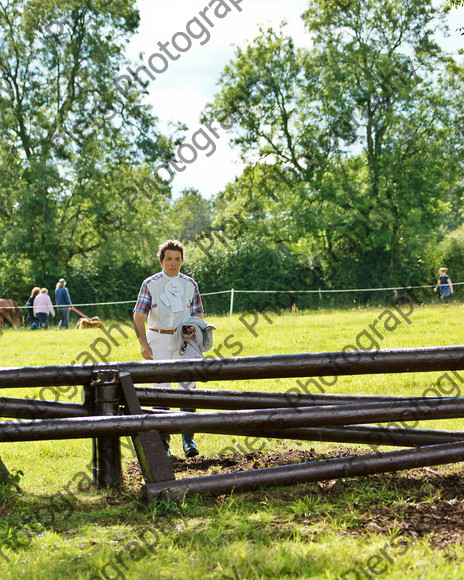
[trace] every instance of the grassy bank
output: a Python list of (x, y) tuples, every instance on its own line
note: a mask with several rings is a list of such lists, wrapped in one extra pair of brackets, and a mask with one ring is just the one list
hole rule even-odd
[[(411, 506), (419, 512), (426, 506), (456, 507), (463, 484), (460, 465), (432, 470), (442, 476), (422, 470), (397, 476), (371, 477), (320, 484), (309, 484), (213, 499), (190, 496), (181, 504), (142, 505), (132, 480), (120, 491), (96, 492), (90, 485), (90, 443), (85, 440), (4, 444), (0, 455), (11, 471), (21, 473), (21, 493), (3, 491), (0, 501), (0, 575), (6, 578), (219, 578), (360, 578), (380, 575), (384, 578), (459, 578), (464, 574), (464, 554), (457, 540), (436, 544), (432, 527), (419, 535), (406, 525), (411, 522)], [(215, 356), (245, 356), (305, 352), (339, 351), (348, 345), (362, 349), (432, 346), (462, 343), (462, 306), (452, 305), (446, 308), (435, 306), (330, 311), (279, 316), (272, 314), (209, 318), (215, 326)], [(6, 330), (0, 338), (1, 366), (21, 366), (140, 360), (138, 345), (130, 325), (106, 323), (106, 330), (64, 331), (52, 330), (40, 332)], [(325, 377), (317, 384), (327, 393), (363, 393), (419, 395), (436, 386), (443, 372), (351, 377)], [(296, 449), (321, 455), (340, 452), (340, 444), (262, 440), (246, 451), (263, 458)], [(219, 457), (245, 448), (242, 438), (198, 434), (196, 439), (203, 456)], [(298, 385), (294, 379), (207, 382), (206, 388), (288, 391)], [(60, 394), (53, 390), (28, 389), (26, 395), (52, 399), (80, 401), (80, 391), (76, 388)], [(464, 420), (430, 422), (436, 428), (464, 429)], [(441, 380), (440, 387), (455, 395), (460, 384)], [(3, 396), (25, 396), (25, 389), (8, 389)], [(180, 456), (180, 436), (174, 436), (174, 454)], [(344, 446), (342, 453), (353, 453), (357, 446)], [(177, 468), (187, 470), (190, 462), (182, 461)], [(126, 465), (134, 458), (126, 450)], [(220, 470), (213, 461), (209, 472)]]

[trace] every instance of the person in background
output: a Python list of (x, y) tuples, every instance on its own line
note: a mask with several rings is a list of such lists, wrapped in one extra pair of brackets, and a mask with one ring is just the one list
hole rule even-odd
[[(159, 246), (157, 255), (162, 271), (149, 277), (143, 281), (134, 310), (134, 328), (141, 347), (141, 354), (145, 360), (183, 359), (176, 336), (176, 331), (191, 317), (198, 317), (203, 320), (203, 307), (197, 283), (191, 278), (181, 273), (180, 269), (184, 259), (184, 247), (178, 240), (169, 240)], [(200, 454), (191, 434), (182, 434), (183, 448), (186, 457), (193, 457)], [(162, 438), (167, 455), (170, 455), (170, 436), (163, 434)], [(195, 387), (195, 382), (189, 382), (181, 385), (187, 390)], [(183, 341), (188, 341), (193, 337), (194, 333), (186, 335), (182, 332)], [(155, 385), (161, 387), (171, 386), (169, 382)], [(145, 323), (148, 318), (148, 330), (145, 329)], [(193, 411), (190, 409), (180, 409), (184, 411)]]
[(64, 278), (61, 278), (56, 285), (55, 294), (55, 300), (57, 308), (58, 313), (60, 317), (60, 321), (58, 327), (60, 329), (69, 329), (69, 308), (72, 304), (69, 292), (66, 286), (66, 282)]
[(48, 315), (51, 314), (54, 318), (55, 312), (51, 300), (48, 294), (48, 288), (42, 288), (34, 300), (33, 307), (33, 312), (34, 316), (38, 319), (40, 328), (47, 329), (48, 327)]
[(25, 323), (25, 325), (31, 325), (29, 330), (34, 330), (39, 328), (39, 324), (38, 319), (34, 316), (33, 309), (33, 305), (35, 297), (40, 293), (40, 287), (32, 287), (31, 294), (25, 304), (27, 308)]
[(434, 289), (435, 293), (439, 288), (441, 300), (444, 305), (448, 303), (448, 297), (454, 293), (452, 282), (450, 278), (447, 274), (447, 268), (443, 267), (439, 269), (439, 276), (436, 285)]

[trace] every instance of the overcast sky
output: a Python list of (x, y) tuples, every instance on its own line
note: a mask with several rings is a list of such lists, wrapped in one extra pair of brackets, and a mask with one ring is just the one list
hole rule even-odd
[[(298, 46), (309, 46), (310, 36), (305, 32), (300, 16), (308, 6), (308, 0), (243, 0), (222, 0), (231, 7), (230, 13), (221, 12), (221, 19), (213, 11), (220, 4), (219, 0), (204, 14), (214, 26), (207, 26), (211, 38), (192, 24), (189, 31), (199, 39), (192, 39), (192, 47), (182, 53), (171, 46), (172, 38), (180, 49), (187, 48), (186, 24), (207, 7), (210, 0), (171, 0), (167, 2), (154, 2), (150, 0), (137, 0), (141, 18), (139, 33), (133, 39), (130, 45), (129, 56), (134, 57), (140, 52), (145, 54), (144, 63), (154, 53), (161, 52), (157, 42), (170, 43), (167, 49), (177, 60), (168, 59), (168, 68), (149, 83), (147, 100), (153, 107), (154, 113), (159, 117), (161, 130), (167, 131), (169, 122), (183, 122), (190, 128), (186, 138), (200, 128), (200, 114), (217, 90), (216, 82), (222, 70), (234, 55), (234, 45), (244, 46), (258, 35), (260, 26), (277, 28), (282, 20), (288, 21), (287, 30)], [(173, 191), (176, 197), (184, 187), (196, 187), (204, 197), (209, 197), (218, 192), (241, 171), (237, 151), (233, 151), (228, 144), (226, 131), (222, 131), (216, 141), (217, 151), (208, 157), (201, 150), (195, 162), (187, 166), (184, 171), (177, 173), (172, 183)], [(451, 40), (447, 42), (448, 49), (457, 50), (458, 45), (464, 47), (464, 37), (454, 30), (464, 24), (464, 9), (452, 10)], [(153, 62), (158, 69), (162, 70), (162, 59), (156, 56)]]

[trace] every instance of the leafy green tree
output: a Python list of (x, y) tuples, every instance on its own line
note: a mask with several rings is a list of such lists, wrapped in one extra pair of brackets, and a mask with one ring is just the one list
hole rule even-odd
[[(283, 293), (239, 293), (236, 297), (236, 311), (257, 310), (263, 311), (290, 308), (300, 295), (288, 291), (306, 288), (301, 282), (301, 273), (289, 249), (283, 245), (268, 244), (262, 239), (258, 239), (253, 235), (242, 234), (235, 239), (213, 238), (213, 244), (206, 255), (199, 243), (192, 243), (187, 246), (184, 271), (198, 282), (201, 292), (220, 292), (232, 289), (249, 291), (279, 290)], [(206, 313), (229, 312), (230, 293), (203, 297)]]
[(438, 275), (438, 270), (441, 266), (449, 268), (449, 272), (453, 282), (460, 282), (464, 281), (464, 226), (461, 227), (447, 234), (435, 250), (433, 264), (434, 268), (431, 274), (432, 281), (435, 281)]
[(1, 280), (3, 291), (41, 280), (43, 285), (71, 271), (73, 258), (86, 257), (109, 239), (116, 246), (124, 235), (142, 239), (160, 225), (164, 207), (170, 194), (168, 185), (147, 169), (170, 157), (171, 143), (156, 131), (156, 119), (141, 101), (143, 90), (115, 83), (121, 65), (125, 64), (124, 49), (128, 37), (136, 31), (140, 19), (134, 1), (120, 0), (109, 1), (5, 0), (0, 3), (0, 264), (12, 282)]
[[(249, 227), (261, 234), (289, 245), (295, 252), (307, 251), (312, 264), (321, 270), (326, 284), (339, 286), (411, 283), (424, 276), (424, 248), (433, 236), (437, 240), (439, 229), (462, 199), (462, 138), (456, 123), (462, 103), (462, 70), (444, 54), (434, 40), (434, 32), (442, 26), (440, 13), (434, 9), (431, 2), (390, 0), (380, 4), (371, 0), (312, 0), (303, 17), (313, 42), (311, 50), (297, 50), (284, 32), (265, 31), (245, 50), (237, 49), (236, 58), (224, 69), (215, 105), (235, 113), (236, 127), (234, 138), (250, 168), (237, 183), (231, 185), (221, 196), (226, 206), (237, 207), (237, 197), (248, 200), (251, 187), (264, 210), (263, 219), (256, 225), (250, 220)], [(287, 187), (281, 182), (277, 199), (257, 187), (252, 184), (252, 176), (274, 171), (281, 175), (290, 168), (296, 177)]]
[(171, 207), (168, 211), (166, 217), (166, 237), (178, 239), (184, 243), (186, 243), (209, 234), (211, 230), (212, 214), (212, 202), (202, 197), (199, 191), (193, 188), (186, 188), (181, 193), (181, 197), (172, 201)]

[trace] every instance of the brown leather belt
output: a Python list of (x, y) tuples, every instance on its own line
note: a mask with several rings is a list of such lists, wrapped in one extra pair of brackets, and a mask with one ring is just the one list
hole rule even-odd
[(176, 329), (170, 330), (161, 329), (157, 329), (149, 328), (149, 330), (160, 333), (161, 334), (169, 334), (171, 335), (175, 333), (176, 331)]

